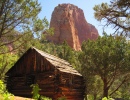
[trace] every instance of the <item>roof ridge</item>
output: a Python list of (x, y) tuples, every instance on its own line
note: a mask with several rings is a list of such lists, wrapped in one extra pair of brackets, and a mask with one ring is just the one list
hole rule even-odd
[[(32, 47), (30, 48), (34, 49), (39, 53), (48, 59), (49, 59), (59, 62), (63, 63), (72, 67), (72, 65), (68, 62), (65, 60), (58, 57), (45, 52), (34, 47)], [(57, 59), (50, 58), (53, 57)]]

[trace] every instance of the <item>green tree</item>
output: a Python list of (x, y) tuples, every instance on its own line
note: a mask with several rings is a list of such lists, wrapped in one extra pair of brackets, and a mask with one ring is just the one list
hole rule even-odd
[(126, 35), (130, 36), (130, 5), (129, 7), (130, 3), (130, 0), (111, 0), (110, 4), (104, 3), (103, 3), (99, 5), (95, 5), (94, 9), (95, 11), (95, 18), (99, 21), (103, 21), (107, 24), (103, 25), (107, 27), (109, 26), (113, 26), (111, 27), (115, 29), (115, 32), (113, 33), (118, 33), (122, 35)]
[[(12, 50), (7, 49), (0, 52), (0, 54), (4, 54), (17, 49), (22, 45), (26, 43), (27, 43), (27, 39), (26, 41), (20, 41), (23, 39), (20, 39), (25, 37), (23, 36), (30, 34), (29, 33), (33, 34), (38, 35), (40, 31), (42, 31), (44, 27), (43, 26), (43, 21), (45, 20), (42, 20), (37, 17), (39, 12), (41, 11), (41, 8), (39, 3), (38, 5), (38, 0), (1, 0), (0, 3), (0, 48), (5, 48), (5, 46), (10, 45), (15, 45), (12, 49)], [(30, 38), (29, 36), (28, 37), (28, 41)], [(19, 43), (16, 42), (19, 41)]]
[(78, 70), (81, 70), (76, 66), (79, 66), (80, 62), (79, 64), (78, 57), (78, 55), (79, 53), (72, 49), (67, 43), (67, 42), (64, 41), (62, 44), (57, 46), (56, 52), (57, 56), (69, 62), (72, 66)]
[[(90, 73), (90, 75), (98, 75), (101, 79), (103, 83), (103, 95), (104, 97), (108, 97), (108, 95), (112, 95), (114, 93), (127, 81), (128, 81), (129, 77), (130, 65), (130, 45), (126, 42), (125, 38), (116, 36), (118, 37), (109, 36), (105, 34), (103, 37), (99, 37), (96, 41), (91, 41), (89, 40), (83, 43), (82, 46), (82, 50), (80, 54), (80, 59), (79, 59), (81, 63), (81, 72), (86, 79), (87, 81), (87, 73)], [(110, 88), (111, 88), (115, 81), (116, 80), (120, 78), (121, 80), (116, 87), (114, 87), (113, 92), (112, 90), (110, 94), (109, 92)]]

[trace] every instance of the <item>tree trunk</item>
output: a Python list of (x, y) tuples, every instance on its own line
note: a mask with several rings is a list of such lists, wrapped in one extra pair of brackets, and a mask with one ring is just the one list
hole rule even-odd
[(107, 85), (107, 79), (105, 77), (103, 80), (104, 85), (103, 90), (103, 97), (108, 97), (108, 85), (107, 87), (108, 83)]
[(94, 94), (94, 99), (92, 100), (97, 100), (97, 94)]
[(103, 97), (108, 97), (108, 88), (104, 86), (103, 91)]

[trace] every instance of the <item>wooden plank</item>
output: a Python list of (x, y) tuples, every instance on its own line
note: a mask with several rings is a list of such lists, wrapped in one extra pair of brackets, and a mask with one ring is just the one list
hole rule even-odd
[(54, 81), (50, 81), (38, 80), (37, 83), (40, 84), (44, 85), (45, 84), (54, 84), (56, 82)]
[(51, 92), (45, 91), (47, 92), (42, 91), (38, 92), (42, 95), (47, 96), (52, 96), (56, 93), (53, 92)]
[(11, 87), (11, 90), (32, 90), (32, 87), (28, 86), (21, 86), (17, 87), (18, 86), (14, 87)]
[(55, 87), (54, 84), (39, 84), (39, 87), (42, 88), (47, 87), (54, 88)]
[(22, 94), (23, 95), (24, 94), (29, 95), (27, 94), (31, 94), (31, 90), (11, 90), (11, 93), (15, 94), (13, 95)]

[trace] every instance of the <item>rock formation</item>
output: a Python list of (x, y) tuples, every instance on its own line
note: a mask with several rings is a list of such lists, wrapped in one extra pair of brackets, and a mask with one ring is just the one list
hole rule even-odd
[(52, 14), (50, 25), (50, 27), (53, 27), (54, 29), (54, 35), (52, 36), (47, 36), (47, 38), (48, 40), (57, 44), (62, 43), (64, 41), (66, 41), (68, 44), (69, 45), (76, 50), (81, 50), (81, 43), (85, 40), (92, 39), (96, 40), (98, 36), (98, 32), (96, 28), (92, 25), (88, 23), (87, 22), (85, 19), (84, 15), (83, 10), (82, 10), (76, 6), (75, 6), (71, 4), (59, 4), (54, 10)]

